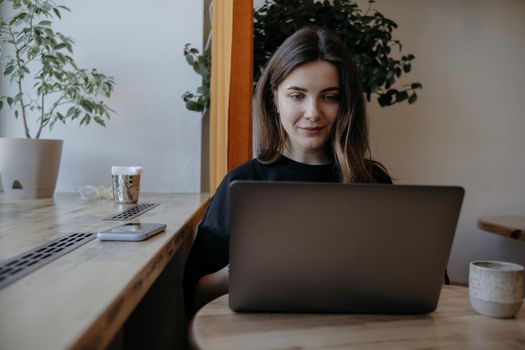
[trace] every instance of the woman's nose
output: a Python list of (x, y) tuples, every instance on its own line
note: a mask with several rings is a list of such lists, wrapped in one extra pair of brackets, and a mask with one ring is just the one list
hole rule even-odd
[(319, 102), (315, 99), (308, 99), (307, 104), (304, 115), (306, 119), (313, 120), (315, 120), (321, 117), (321, 112), (319, 106)]

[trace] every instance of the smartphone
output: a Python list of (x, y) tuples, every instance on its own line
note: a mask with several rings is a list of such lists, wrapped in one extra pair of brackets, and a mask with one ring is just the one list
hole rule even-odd
[(140, 241), (152, 236), (165, 230), (166, 226), (165, 224), (149, 223), (127, 223), (122, 225), (115, 227), (105, 231), (98, 232), (96, 237), (100, 240), (125, 241)]

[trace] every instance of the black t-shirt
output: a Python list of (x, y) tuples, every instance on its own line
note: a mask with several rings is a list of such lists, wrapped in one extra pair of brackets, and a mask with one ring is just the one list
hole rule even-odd
[[(187, 314), (191, 315), (195, 288), (200, 278), (207, 274), (215, 272), (227, 265), (229, 260), (229, 200), (228, 185), (235, 180), (288, 181), (313, 182), (339, 182), (339, 174), (334, 164), (320, 165), (311, 165), (298, 162), (283, 156), (275, 162), (270, 164), (264, 164), (255, 159), (250, 160), (229, 172), (220, 184), (209, 205), (199, 226), (196, 238), (186, 263), (183, 282)], [(391, 179), (379, 164), (372, 161), (367, 161), (370, 171), (376, 183), (392, 183)]]

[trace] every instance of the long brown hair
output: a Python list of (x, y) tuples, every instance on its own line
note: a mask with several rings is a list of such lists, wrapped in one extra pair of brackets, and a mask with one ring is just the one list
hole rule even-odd
[(368, 132), (365, 104), (359, 72), (343, 42), (334, 34), (326, 29), (310, 27), (306, 27), (297, 31), (283, 42), (268, 62), (256, 86), (254, 105), (259, 127), (259, 140), (258, 159), (264, 163), (271, 163), (277, 160), (283, 153), (286, 143), (286, 134), (281, 124), (279, 115), (276, 108), (274, 95), (279, 85), (297, 66), (311, 61), (322, 60), (332, 64), (337, 68), (339, 74), (340, 94), (340, 104), (339, 113), (331, 137), (329, 156), (333, 159), (339, 171), (341, 183), (362, 182), (374, 182), (370, 169), (367, 166), (366, 157), (370, 155)]

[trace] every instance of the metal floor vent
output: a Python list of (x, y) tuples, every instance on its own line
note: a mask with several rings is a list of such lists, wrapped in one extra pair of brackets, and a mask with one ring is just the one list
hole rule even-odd
[(6, 260), (0, 263), (0, 288), (4, 287), (35, 270), (45, 265), (84, 244), (92, 240), (96, 237), (96, 233), (71, 233), (66, 236), (47, 242), (37, 247), (12, 258)]
[(150, 210), (159, 205), (158, 203), (141, 203), (136, 206), (125, 210), (110, 217), (103, 219), (106, 220), (128, 220), (136, 217)]

